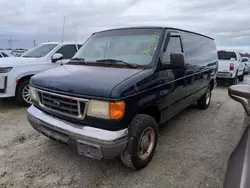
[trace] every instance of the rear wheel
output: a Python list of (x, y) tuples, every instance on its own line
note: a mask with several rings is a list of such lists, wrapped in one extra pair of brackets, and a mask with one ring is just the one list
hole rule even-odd
[(29, 79), (26, 79), (18, 83), (16, 93), (16, 97), (17, 101), (20, 105), (28, 107), (29, 106), (32, 104), (31, 99), (31, 97), (29, 91)]
[(238, 82), (238, 73), (237, 71), (235, 77), (230, 81), (232, 81), (232, 85), (236, 85)]
[(207, 109), (210, 103), (211, 99), (211, 85), (209, 85), (206, 92), (202, 97), (203, 98), (201, 98), (197, 101), (197, 105), (199, 109)]
[(121, 159), (124, 164), (128, 167), (137, 170), (139, 170), (147, 166), (151, 160), (154, 154), (158, 139), (158, 126), (156, 120), (152, 117), (148, 115), (144, 114), (138, 114), (133, 120), (129, 129), (129, 134), (128, 143), (126, 148), (121, 156)]
[(244, 77), (245, 75), (244, 74), (245, 70), (244, 70), (242, 75), (240, 76), (239, 77), (239, 81), (244, 81)]

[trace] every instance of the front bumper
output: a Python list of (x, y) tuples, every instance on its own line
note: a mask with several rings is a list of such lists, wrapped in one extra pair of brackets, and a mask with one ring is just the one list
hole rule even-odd
[(128, 130), (129, 129), (125, 129), (117, 131), (110, 131), (96, 128), (87, 126), (81, 126), (59, 119), (48, 114), (40, 110), (33, 105), (28, 108), (28, 114), (27, 116), (28, 120), (33, 127), (35, 129), (46, 136), (54, 139), (61, 142), (73, 147), (80, 155), (85, 155), (85, 156), (97, 159), (109, 159), (114, 158), (122, 154), (127, 144)]
[(0, 73), (0, 98), (14, 97), (15, 95), (16, 83), (11, 76), (7, 73)]

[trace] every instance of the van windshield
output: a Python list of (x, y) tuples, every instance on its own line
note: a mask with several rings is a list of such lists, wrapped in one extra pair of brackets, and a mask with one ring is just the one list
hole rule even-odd
[(25, 57), (36, 58), (44, 57), (45, 56), (50, 52), (57, 46), (59, 45), (57, 44), (42, 44), (34, 48), (29, 50), (22, 55), (21, 57)]
[(233, 58), (237, 59), (236, 53), (234, 52), (218, 52), (218, 56), (219, 60), (231, 60), (229, 59)]
[[(117, 63), (118, 61), (133, 65), (149, 65), (151, 62), (157, 48), (160, 35), (161, 35), (162, 29), (122, 29), (120, 30), (111, 30), (98, 33), (94, 34), (82, 47), (75, 55), (72, 59), (75, 60), (79, 59), (83, 60), (89, 64), (92, 62), (105, 63), (113, 64), (111, 63)], [(117, 62), (114, 60), (118, 60)]]

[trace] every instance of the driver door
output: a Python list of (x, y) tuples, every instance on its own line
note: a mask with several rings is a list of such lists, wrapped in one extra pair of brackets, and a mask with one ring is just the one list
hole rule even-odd
[[(162, 70), (159, 72), (161, 81), (164, 85), (161, 90), (161, 95), (163, 96), (163, 100), (161, 103), (160, 107), (163, 112), (162, 117), (163, 122), (164, 122), (177, 113), (186, 106), (182, 100), (186, 97), (186, 89), (185, 82), (184, 69), (170, 69), (168, 70)], [(163, 64), (170, 64), (171, 62), (171, 53), (181, 52), (184, 53), (182, 44), (181, 35), (177, 32), (171, 32), (167, 35), (165, 43), (166, 49), (166, 50), (162, 55), (162, 60)]]

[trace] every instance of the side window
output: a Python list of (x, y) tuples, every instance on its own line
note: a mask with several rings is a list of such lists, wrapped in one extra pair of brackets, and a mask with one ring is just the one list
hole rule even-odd
[(4, 57), (8, 57), (8, 55), (2, 52), (2, 56)]
[(178, 52), (182, 52), (182, 49), (180, 37), (170, 37), (170, 39), (168, 43), (166, 51), (163, 56), (163, 62), (167, 64), (170, 63), (170, 57), (171, 53)]
[(75, 54), (77, 50), (76, 51), (76, 46), (74, 45), (66, 45), (62, 47), (55, 53), (61, 53), (63, 55), (63, 59), (71, 59)]
[(185, 56), (185, 60), (187, 64), (193, 65), (197, 65), (201, 63), (212, 63), (218, 60), (218, 54), (214, 40), (210, 38), (195, 34), (191, 33), (183, 32), (181, 33), (182, 37), (182, 43), (184, 48)]
[(78, 49), (79, 50), (82, 46), (83, 45), (77, 45)]

